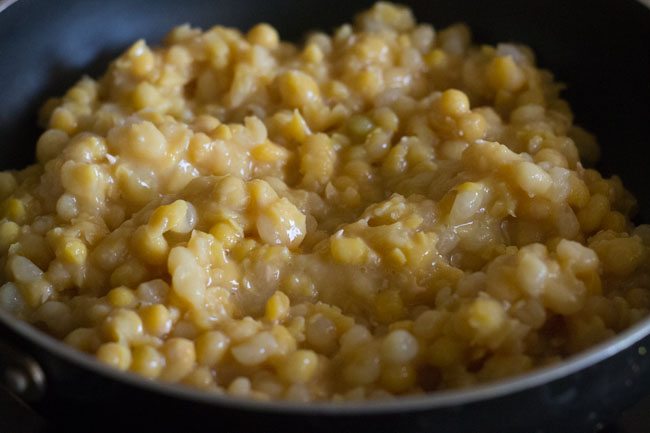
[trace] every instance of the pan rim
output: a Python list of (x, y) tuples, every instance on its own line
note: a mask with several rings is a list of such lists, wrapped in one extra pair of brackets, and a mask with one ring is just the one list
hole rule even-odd
[(0, 0), (0, 13), (6, 9), (10, 6), (18, 1), (19, 0)]
[(319, 402), (299, 403), (280, 400), (274, 401), (261, 401), (245, 398), (210, 393), (180, 385), (148, 380), (130, 372), (121, 371), (102, 364), (90, 355), (77, 350), (0, 309), (0, 324), (18, 336), (64, 360), (93, 373), (126, 385), (161, 394), (166, 396), (188, 400), (200, 403), (254, 411), (310, 415), (368, 415), (431, 410), (474, 403), (498, 398), (528, 390), (538, 386), (549, 384), (595, 365), (631, 347), (650, 335), (650, 315), (613, 337), (563, 360), (558, 364), (542, 367), (520, 375), (470, 387), (466, 389), (454, 389), (438, 391), (422, 395), (404, 396), (389, 400), (367, 400), (356, 402)]
[[(180, 385), (148, 380), (133, 373), (120, 371), (102, 364), (90, 355), (80, 352), (23, 321), (0, 309), (0, 325), (19, 337), (59, 358), (100, 376), (130, 386), (169, 397), (189, 400), (199, 403), (243, 410), (317, 416), (349, 416), (398, 413), (432, 410), (474, 403), (503, 397), (551, 383), (593, 366), (631, 347), (650, 335), (650, 315), (609, 339), (569, 357), (554, 365), (539, 368), (523, 374), (463, 389), (438, 391), (416, 396), (404, 396), (389, 400), (369, 400), (356, 402), (321, 402), (301, 403), (285, 401), (260, 401), (232, 396), (213, 394)], [(0, 0), (0, 13), (15, 4), (19, 0)], [(635, 2), (650, 9), (650, 0), (635, 0)]]

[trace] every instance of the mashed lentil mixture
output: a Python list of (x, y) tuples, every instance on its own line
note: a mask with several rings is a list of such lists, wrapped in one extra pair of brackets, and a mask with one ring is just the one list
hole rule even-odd
[(204, 32), (186, 25), (173, 29), (159, 49), (138, 41), (112, 63), (101, 79), (83, 78), (62, 97), (48, 102), (41, 111), (45, 130), (36, 146), (37, 163), (23, 170), (0, 173), (0, 306), (108, 365), (150, 378), (238, 396), (306, 401), (377, 398), (467, 386), (516, 374), (557, 361), (614, 335), (646, 315), (650, 306), (650, 226), (633, 227), (629, 217), (636, 203), (617, 178), (604, 179), (597, 171), (582, 167), (598, 158), (598, 148), (592, 136), (573, 124), (572, 114), (550, 72), (536, 68), (532, 50), (516, 44), (472, 45), (468, 28), (457, 24), (442, 30), (416, 23), (408, 8), (381, 2), (329, 35), (312, 32), (300, 46), (281, 41), (275, 28), (262, 23), (245, 32), (217, 26)]

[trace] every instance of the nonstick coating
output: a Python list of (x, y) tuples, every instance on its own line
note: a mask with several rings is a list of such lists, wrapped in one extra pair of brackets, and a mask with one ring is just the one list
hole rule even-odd
[[(363, 432), (563, 432), (598, 431), (650, 388), (650, 363), (640, 348), (649, 346), (648, 336), (626, 348), (613, 346), (601, 352), (604, 361), (548, 383), (491, 398), (449, 406), (423, 402), (386, 411), (314, 410), (285, 406), (254, 407), (237, 402), (223, 403), (160, 392), (114, 379), (115, 375), (98, 374), (86, 365), (26, 336), (30, 332), (11, 329), (0, 322), (0, 338), (27, 351), (43, 366), (48, 380), (47, 395), (35, 408), (64, 427), (64, 431), (154, 431)], [(97, 76), (120, 51), (141, 36), (154, 44), (174, 25), (186, 22), (205, 28), (218, 23), (246, 29), (262, 20), (277, 26), (283, 38), (298, 41), (304, 32), (316, 28), (327, 31), (351, 18), (354, 13), (373, 3), (369, 0), (294, 1), (286, 0), (20, 0), (0, 14), (0, 169), (21, 167), (33, 161), (34, 143), (41, 131), (36, 127), (36, 109), (47, 97), (61, 94), (83, 74)], [(647, 184), (647, 152), (650, 117), (650, 10), (636, 0), (408, 0), (418, 19), (441, 27), (460, 20), (470, 24), (477, 42), (517, 41), (532, 46), (537, 54), (539, 64), (554, 71), (558, 79), (569, 84), (565, 94), (575, 111), (577, 122), (599, 135), (603, 153), (601, 171), (620, 174), (626, 186), (634, 192), (640, 203), (639, 221), (650, 221), (650, 195)]]

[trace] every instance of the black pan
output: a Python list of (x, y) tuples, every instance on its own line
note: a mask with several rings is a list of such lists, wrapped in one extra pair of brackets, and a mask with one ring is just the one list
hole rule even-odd
[[(512, 432), (601, 432), (622, 410), (650, 391), (650, 318), (612, 339), (554, 367), (467, 390), (448, 391), (385, 402), (332, 404), (263, 403), (209, 395), (176, 386), (154, 383), (109, 369), (0, 311), (0, 382), (13, 389), (19, 398), (63, 431), (96, 432), (136, 431), (171, 432), (437, 432), (507, 433)], [(336, 0), (313, 2), (282, 0), (38, 0), (0, 1), (0, 54), (0, 168), (18, 168), (32, 161), (36, 136), (36, 108), (48, 96), (60, 94), (85, 72), (95, 76), (107, 66), (108, 60), (141, 36), (154, 43), (172, 26), (186, 21), (205, 28), (217, 23), (246, 28), (259, 21), (268, 21), (280, 29), (283, 38), (298, 40), (302, 33), (313, 28), (329, 30), (372, 2), (368, 1)], [(408, 0), (419, 19), (440, 27), (456, 21), (467, 21), (479, 42), (519, 41), (534, 47), (541, 65), (554, 71), (569, 86), (566, 95), (577, 114), (577, 122), (598, 134), (603, 148), (602, 171), (619, 175), (640, 200), (639, 221), (650, 221), (650, 188), (647, 175), (650, 122), (650, 8), (636, 0)]]

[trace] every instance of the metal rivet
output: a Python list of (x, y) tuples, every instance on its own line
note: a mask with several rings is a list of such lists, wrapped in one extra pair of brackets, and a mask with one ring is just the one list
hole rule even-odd
[(45, 376), (43, 371), (35, 360), (14, 348), (0, 342), (0, 385), (19, 398), (26, 402), (34, 402), (41, 398), (45, 390)]
[(13, 367), (4, 372), (3, 383), (10, 391), (16, 394), (22, 394), (26, 391), (29, 386), (28, 380), (23, 373)]

